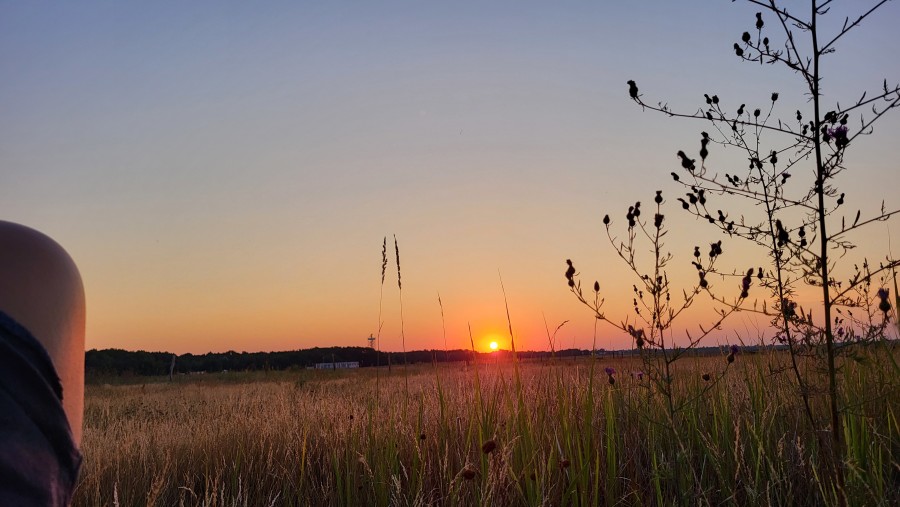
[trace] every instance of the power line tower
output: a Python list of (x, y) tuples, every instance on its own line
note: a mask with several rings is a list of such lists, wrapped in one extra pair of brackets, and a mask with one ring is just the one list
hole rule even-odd
[(373, 349), (375, 348), (375, 344), (376, 338), (374, 337), (375, 336), (370, 334), (370, 338), (369, 336), (367, 339), (369, 343), (369, 347)]

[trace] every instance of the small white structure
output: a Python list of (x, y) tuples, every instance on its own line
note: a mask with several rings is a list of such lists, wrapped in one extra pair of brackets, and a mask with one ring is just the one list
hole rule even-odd
[(359, 361), (348, 361), (346, 362), (338, 362), (316, 363), (315, 369), (348, 369), (359, 368)]

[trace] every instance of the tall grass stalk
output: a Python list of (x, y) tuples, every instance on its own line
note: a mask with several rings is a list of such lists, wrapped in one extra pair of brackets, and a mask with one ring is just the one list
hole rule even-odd
[(394, 236), (395, 250), (395, 256), (397, 271), (397, 277), (399, 297), (400, 317), (401, 341), (404, 365), (405, 393), (407, 404), (409, 400), (409, 389), (408, 368), (405, 341), (405, 334), (403, 312), (402, 284), (401, 275), (400, 259), (398, 242), (395, 234)]
[(386, 235), (383, 239), (381, 273), (381, 280), (379, 298), (379, 305), (378, 322), (376, 340), (376, 406), (380, 393), (380, 340), (383, 327), (383, 296), (386, 274), (386, 270), (388, 262), (386, 247)]

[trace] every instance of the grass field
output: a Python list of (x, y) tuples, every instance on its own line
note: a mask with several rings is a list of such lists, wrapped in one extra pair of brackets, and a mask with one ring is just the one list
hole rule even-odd
[[(834, 499), (822, 456), (827, 453), (803, 412), (783, 353), (740, 354), (728, 368), (725, 356), (682, 359), (674, 372), (675, 418), (649, 376), (636, 374), (646, 367), (638, 358), (520, 363), (421, 365), (385, 370), (268, 372), (183, 376), (170, 383), (162, 379), (132, 379), (135, 384), (87, 386), (82, 472), (74, 505), (248, 505), (823, 505)], [(843, 363), (841, 391), (846, 432), (848, 497), (853, 505), (900, 505), (900, 394), (896, 355), (882, 346)], [(816, 417), (827, 418), (824, 394), (811, 392)], [(605, 368), (616, 369), (611, 384)]]

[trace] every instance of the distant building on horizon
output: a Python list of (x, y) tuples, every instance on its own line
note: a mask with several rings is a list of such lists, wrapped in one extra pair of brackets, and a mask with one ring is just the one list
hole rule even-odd
[(360, 367), (358, 361), (346, 361), (342, 362), (337, 362), (315, 363), (315, 369), (351, 369)]

